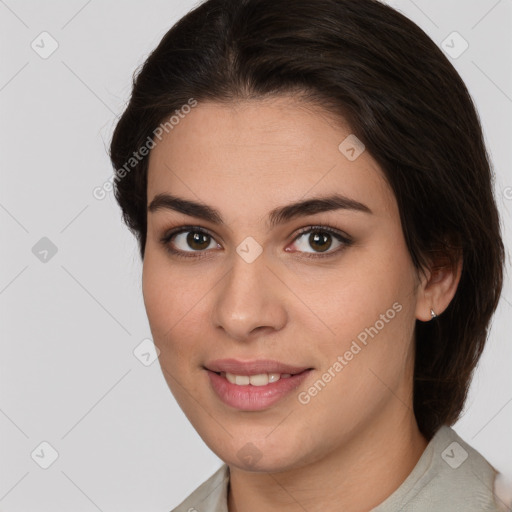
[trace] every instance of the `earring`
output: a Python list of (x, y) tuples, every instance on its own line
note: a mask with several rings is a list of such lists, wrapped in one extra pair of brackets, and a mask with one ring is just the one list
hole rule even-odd
[(431, 319), (433, 319), (437, 317), (437, 315), (432, 308), (430, 309), (431, 315)]

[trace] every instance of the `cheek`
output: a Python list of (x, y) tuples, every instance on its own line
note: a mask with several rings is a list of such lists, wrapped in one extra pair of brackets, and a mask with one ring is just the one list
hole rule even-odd
[(191, 282), (173, 268), (163, 255), (154, 254), (151, 250), (146, 253), (143, 265), (142, 280), (142, 290), (146, 312), (155, 343), (163, 355), (170, 351), (180, 351), (177, 341), (186, 338), (183, 331), (189, 326), (194, 325), (193, 319), (195, 312), (193, 306), (200, 298), (194, 299), (198, 292)]
[(349, 431), (356, 431), (386, 408), (387, 404), (396, 401), (399, 409), (408, 402), (410, 375), (413, 365), (411, 307), (398, 297), (393, 298), (397, 300), (384, 299), (380, 307), (374, 302), (370, 312), (361, 310), (359, 318), (340, 316), (339, 327), (340, 334), (335, 342), (319, 347), (323, 354), (321, 367), (316, 380), (298, 391), (297, 396), (308, 425), (313, 430), (326, 429), (326, 437), (332, 436), (333, 443), (342, 433), (349, 435)]
[(312, 272), (304, 278), (295, 281), (294, 292), (308, 304), (315, 315), (308, 315), (316, 326), (334, 342), (338, 340), (349, 340), (367, 327), (374, 324), (396, 302), (411, 301), (412, 276), (409, 272), (410, 261), (389, 244), (381, 243), (367, 246), (351, 252), (347, 251), (346, 257), (342, 259), (337, 267), (326, 272)]
[[(413, 266), (404, 247), (397, 243), (393, 245), (384, 241), (377, 247), (368, 248), (367, 252), (359, 251), (354, 261), (346, 261), (346, 266), (340, 267), (340, 271), (332, 274), (325, 292), (322, 297), (317, 287), (313, 298), (310, 293), (311, 304), (315, 303), (323, 324), (329, 327), (330, 336), (319, 340), (318, 351), (322, 353), (322, 369), (326, 371), (335, 364), (340, 355), (343, 359), (343, 369), (337, 372), (330, 389), (334, 394), (327, 399), (328, 393), (322, 393), (327, 401), (332, 399), (350, 404), (349, 409), (356, 410), (361, 397), (368, 403), (389, 393), (388, 387), (395, 390), (405, 377), (405, 372), (410, 370), (413, 360), (413, 335), (415, 322), (414, 277)], [(334, 399), (339, 391), (341, 396)]]
[(172, 319), (169, 315), (170, 307), (169, 303), (172, 299), (172, 294), (165, 293), (164, 290), (168, 290), (170, 284), (169, 277), (153, 256), (151, 251), (146, 250), (143, 266), (142, 279), (142, 289), (147, 316), (154, 338), (155, 343), (161, 343), (165, 333), (172, 325)]
[(159, 351), (159, 363), (170, 390), (189, 418), (194, 415), (194, 401), (190, 403), (190, 395), (199, 396), (198, 389), (202, 384), (197, 375), (200, 364), (198, 347), (192, 341), (201, 339), (198, 326), (205, 325), (199, 317), (203, 314), (201, 310), (201, 299), (205, 292), (198, 287), (199, 280), (178, 271), (162, 256), (148, 251), (143, 263), (142, 285), (145, 307), (154, 343)]

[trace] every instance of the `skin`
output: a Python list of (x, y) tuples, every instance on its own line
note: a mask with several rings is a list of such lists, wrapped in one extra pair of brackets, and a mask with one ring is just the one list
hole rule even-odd
[[(142, 294), (163, 373), (177, 402), (204, 441), (230, 467), (229, 512), (278, 511), (363, 511), (376, 506), (397, 489), (414, 467), (428, 443), (419, 430), (412, 409), (412, 388), (415, 321), (430, 321), (431, 306), (439, 316), (453, 298), (460, 276), (460, 267), (419, 274), (412, 262), (403, 237), (396, 200), (380, 169), (367, 150), (350, 162), (337, 147), (351, 132), (347, 125), (290, 95), (228, 104), (200, 103), (151, 150), (148, 174), (148, 206), (157, 193), (167, 193), (209, 205), (219, 210), (226, 225), (218, 225), (164, 208), (148, 213)], [(238, 411), (222, 403), (211, 387), (204, 364), (214, 359), (231, 357), (241, 359), (274, 359), (290, 364), (314, 368), (304, 385), (264, 411)], [(288, 203), (335, 192), (341, 193), (368, 206), (373, 213), (338, 210), (300, 217), (270, 229), (266, 225), (268, 211)], [(397, 302), (403, 307), (325, 387), (304, 406), (296, 397), (319, 379), (365, 328), (371, 326)], [(197, 257), (178, 258), (169, 253), (159, 239), (171, 228), (188, 225), (201, 226), (211, 234), (200, 253), (186, 242), (187, 232), (174, 239), (173, 246)], [(354, 242), (337, 252), (342, 243), (331, 237), (330, 257), (307, 258), (325, 248), (308, 243), (309, 234), (297, 236), (300, 228), (318, 225), (329, 226), (349, 236)], [(238, 255), (236, 247), (250, 235), (264, 250), (251, 264)], [(236, 454), (249, 442), (253, 443), (261, 458), (252, 466)]]

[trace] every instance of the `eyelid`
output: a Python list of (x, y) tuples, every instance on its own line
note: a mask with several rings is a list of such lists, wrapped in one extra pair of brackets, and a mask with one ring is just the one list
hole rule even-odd
[(346, 241), (351, 240), (350, 236), (344, 232), (336, 228), (326, 225), (317, 224), (319, 225), (310, 225), (303, 228), (300, 228), (297, 234), (293, 239), (294, 242), (299, 236), (305, 233), (317, 231), (321, 231), (330, 233), (330, 234), (338, 236), (345, 239)]

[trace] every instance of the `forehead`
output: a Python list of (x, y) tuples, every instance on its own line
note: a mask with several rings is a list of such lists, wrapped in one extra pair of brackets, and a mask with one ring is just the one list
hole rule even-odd
[(148, 171), (148, 204), (156, 194), (165, 192), (222, 207), (227, 201), (241, 211), (249, 205), (258, 206), (266, 211), (270, 206), (295, 201), (300, 198), (337, 192), (369, 205), (373, 212), (388, 215), (396, 214), (396, 203), (392, 192), (379, 166), (367, 151), (358, 154), (361, 149), (347, 124), (317, 107), (288, 96), (261, 100), (250, 100), (233, 103), (200, 102), (185, 115), (158, 141), (150, 153)]

